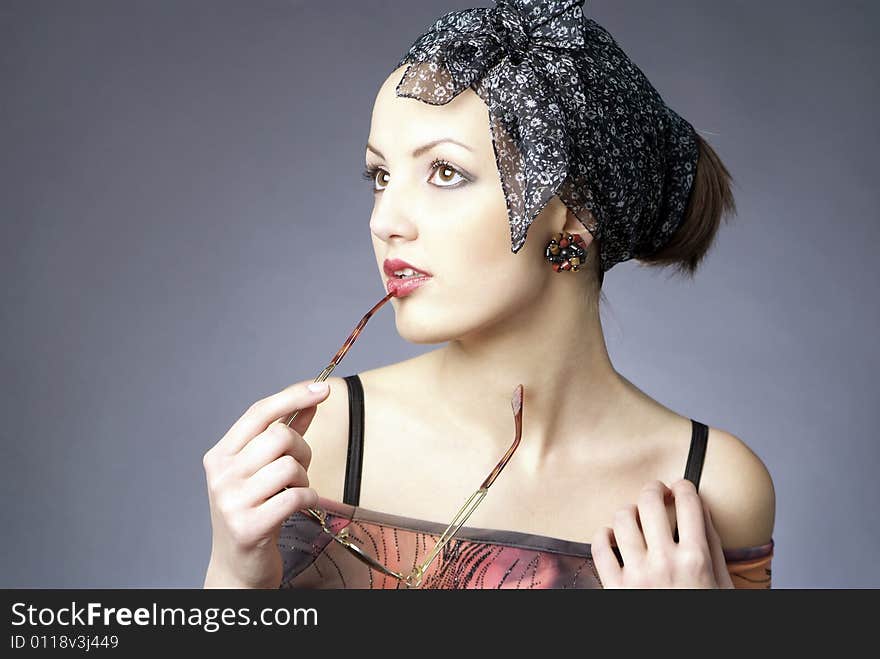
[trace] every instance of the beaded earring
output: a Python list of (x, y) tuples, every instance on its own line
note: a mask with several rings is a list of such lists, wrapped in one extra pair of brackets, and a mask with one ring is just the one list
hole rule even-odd
[(554, 271), (559, 272), (566, 270), (577, 271), (586, 260), (587, 250), (583, 237), (579, 234), (566, 233), (564, 237), (562, 233), (556, 233), (551, 239), (545, 250), (545, 259), (552, 264)]

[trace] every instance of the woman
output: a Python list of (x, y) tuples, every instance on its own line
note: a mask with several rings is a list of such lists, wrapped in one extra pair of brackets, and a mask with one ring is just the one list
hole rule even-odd
[[(379, 89), (373, 111), (364, 172), (375, 197), (369, 228), (382, 282), (393, 290), (406, 266), (427, 275), (392, 298), (398, 332), (407, 342), (445, 345), (412, 359), (344, 378), (328, 378), (324, 392), (309, 392), (305, 380), (255, 404), (205, 456), (215, 538), (205, 587), (431, 587), (435, 588), (690, 587), (769, 587), (775, 502), (772, 480), (764, 464), (738, 436), (691, 421), (648, 396), (614, 369), (607, 352), (598, 311), (604, 273), (616, 263), (633, 258), (691, 273), (709, 248), (723, 213), (733, 209), (727, 172), (709, 146), (667, 106), (604, 29), (582, 15), (579, 1), (519, 1), (448, 14), (420, 37)], [(485, 499), (442, 550), (431, 551), (462, 502), (510, 446), (513, 428), (507, 406), (518, 383), (523, 398), (512, 403), (522, 440)], [(290, 427), (281, 421), (297, 408), (303, 412)]]

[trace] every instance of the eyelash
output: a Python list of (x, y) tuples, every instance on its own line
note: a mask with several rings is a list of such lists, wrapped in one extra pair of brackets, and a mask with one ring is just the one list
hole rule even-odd
[[(375, 189), (375, 176), (381, 171), (387, 171), (382, 168), (377, 166), (367, 166), (362, 173), (362, 177), (373, 185), (373, 193), (381, 192), (381, 189)], [(471, 180), (463, 172), (444, 159), (436, 158), (431, 164), (432, 176), (434, 171), (440, 166), (446, 167), (458, 174), (466, 181)], [(445, 188), (456, 188), (461, 186), (464, 182), (460, 182), (453, 185), (439, 186)]]

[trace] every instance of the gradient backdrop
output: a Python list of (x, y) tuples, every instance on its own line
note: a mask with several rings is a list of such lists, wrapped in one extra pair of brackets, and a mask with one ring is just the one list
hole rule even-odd
[[(372, 194), (360, 175), (374, 96), (383, 78), (416, 36), (446, 11), (490, 3), (430, 0), (386, 2), (1, 0), (0, 10), (0, 211), (2, 215), (2, 417), (0, 587), (201, 587), (210, 551), (211, 532), (202, 456), (253, 401), (319, 372), (366, 310), (384, 294), (368, 233)], [(608, 273), (603, 321), (613, 362), (621, 373), (670, 408), (741, 436), (769, 466), (777, 491), (775, 587), (880, 587), (878, 392), (878, 129), (878, 4), (870, 2), (601, 0), (588, 2), (587, 13), (610, 31), (670, 104), (709, 139), (735, 177), (738, 214), (720, 233), (715, 247), (692, 284), (627, 261)], [(390, 303), (368, 327), (335, 375), (345, 375), (404, 359), (436, 347), (406, 343), (397, 335)]]

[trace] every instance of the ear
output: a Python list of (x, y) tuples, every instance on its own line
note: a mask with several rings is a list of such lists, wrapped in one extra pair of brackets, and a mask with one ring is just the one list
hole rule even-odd
[[(588, 246), (593, 242), (593, 235), (588, 231), (584, 225), (572, 211), (566, 207), (565, 218), (565, 223), (561, 231), (564, 233), (578, 234), (583, 237), (585, 245)], [(589, 222), (593, 226), (593, 215), (586, 210)]]

